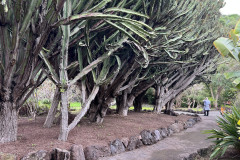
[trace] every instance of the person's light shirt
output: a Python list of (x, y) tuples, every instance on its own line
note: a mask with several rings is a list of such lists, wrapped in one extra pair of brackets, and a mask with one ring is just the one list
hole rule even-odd
[(204, 109), (206, 110), (210, 110), (210, 105), (212, 103), (208, 100), (204, 100)]

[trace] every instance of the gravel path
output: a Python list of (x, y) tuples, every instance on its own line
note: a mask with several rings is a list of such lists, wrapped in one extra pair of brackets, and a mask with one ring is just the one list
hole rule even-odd
[(159, 143), (149, 146), (145, 146), (139, 149), (132, 151), (122, 153), (115, 156), (109, 157), (100, 158), (100, 160), (180, 160), (184, 158), (184, 157), (188, 157), (191, 153), (197, 152), (197, 150), (203, 148), (207, 147), (213, 143), (209, 140), (205, 139), (210, 135), (204, 134), (202, 134), (202, 131), (210, 129), (217, 128), (217, 125), (215, 120), (217, 116), (221, 116), (220, 115), (218, 111), (212, 111), (208, 117), (201, 115), (199, 115), (203, 118), (201, 122), (196, 124), (193, 128), (189, 128), (186, 130), (175, 134), (170, 137), (158, 142)]

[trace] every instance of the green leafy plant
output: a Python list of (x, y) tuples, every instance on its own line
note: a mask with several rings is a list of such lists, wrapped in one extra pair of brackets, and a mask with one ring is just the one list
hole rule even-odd
[(146, 93), (144, 97), (142, 98), (144, 98), (144, 102), (148, 104), (154, 104), (155, 96), (155, 92), (154, 94), (155, 90), (153, 88), (149, 88)]
[[(214, 45), (219, 52), (223, 56), (229, 56), (234, 59), (240, 62), (240, 58), (239, 60), (240, 54), (240, 43), (239, 39), (240, 35), (240, 20), (239, 20), (235, 27), (235, 29), (232, 29), (229, 34), (229, 38), (221, 37), (214, 41)], [(227, 79), (234, 78), (234, 79), (233, 83), (237, 85), (235, 86), (238, 88), (240, 88), (240, 71), (235, 71), (233, 72), (229, 72), (225, 74), (225, 76)]]
[(218, 117), (217, 122), (219, 126), (220, 129), (214, 129), (205, 131), (205, 133), (208, 133), (213, 134), (207, 138), (210, 139), (215, 139), (213, 142), (216, 144), (210, 157), (212, 159), (220, 155), (220, 156), (224, 155), (224, 154), (228, 148), (233, 146), (234, 147), (238, 149), (240, 149), (240, 141), (239, 136), (240, 138), (240, 131), (239, 133), (240, 127), (240, 111), (238, 108), (234, 107), (232, 107), (232, 113), (225, 113), (224, 112), (223, 117)]
[(42, 104), (51, 104), (51, 101), (48, 99), (44, 99), (42, 102)]

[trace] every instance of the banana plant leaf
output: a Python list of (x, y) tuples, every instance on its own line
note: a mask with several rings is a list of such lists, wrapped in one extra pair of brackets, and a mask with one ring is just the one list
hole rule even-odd
[[(221, 55), (225, 56), (229, 56), (238, 61), (239, 63), (240, 61), (240, 49), (239, 42), (240, 24), (240, 20), (236, 25), (234, 30), (231, 30), (229, 34), (229, 37), (231, 38), (226, 38), (222, 37), (218, 38), (215, 42), (214, 40), (214, 45)], [(237, 85), (236, 86), (239, 90), (240, 88), (240, 71), (235, 71), (237, 72), (233, 72), (225, 73), (225, 76), (227, 79), (234, 78), (233, 83)]]
[(236, 71), (234, 72), (228, 72), (224, 74), (227, 79), (233, 78), (240, 77), (240, 71)]
[(215, 41), (214, 40), (214, 45), (217, 49), (221, 55), (225, 56), (229, 56), (233, 58), (238, 61), (239, 61), (239, 57), (240, 49), (239, 47), (234, 46), (234, 44), (233, 40), (232, 40), (228, 38), (221, 37), (219, 38)]
[(234, 32), (236, 34), (240, 34), (240, 20), (239, 20), (235, 27)]

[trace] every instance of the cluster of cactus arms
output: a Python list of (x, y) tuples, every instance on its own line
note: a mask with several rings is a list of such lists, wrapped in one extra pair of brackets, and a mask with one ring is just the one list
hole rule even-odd
[[(119, 72), (121, 65), (120, 55), (116, 54), (117, 51), (124, 47), (124, 44), (131, 43), (144, 50), (140, 45), (138, 38), (141, 38), (141, 40), (146, 41), (153, 35), (151, 27), (142, 22), (131, 17), (135, 17), (143, 20), (149, 17), (145, 15), (125, 8), (126, 2), (116, 2), (113, 4), (119, 8), (114, 7), (111, 1), (90, 1), (85, 9), (77, 15), (72, 15), (74, 6), (72, 6), (73, 1), (67, 0), (64, 4), (61, 20), (53, 24), (53, 27), (61, 26), (62, 32), (61, 42), (59, 42), (60, 49), (54, 52), (54, 60), (57, 56), (58, 61), (52, 61), (53, 57), (49, 57), (42, 51), (41, 56), (47, 67), (46, 72), (48, 73), (48, 77), (53, 80), (61, 93), (61, 98), (62, 110), (61, 108), (62, 118), (61, 129), (59, 139), (62, 140), (66, 140), (70, 130), (74, 128), (81, 119), (87, 112), (92, 100), (94, 99), (99, 90), (99, 86), (108, 84), (115, 75)], [(67, 94), (68, 88), (78, 82), (79, 82), (83, 85), (90, 81), (88, 91), (89, 96), (84, 98), (84, 102), (82, 106), (82, 110), (77, 115), (72, 123), (68, 125), (68, 96)], [(55, 114), (50, 112), (48, 118), (51, 119), (51, 116)], [(51, 124), (46, 124), (45, 126), (51, 126)], [(52, 111), (56, 111), (53, 108)]]
[[(118, 56), (112, 56), (115, 51), (122, 46), (128, 40), (139, 43), (136, 38), (140, 37), (145, 40), (152, 35), (152, 29), (142, 21), (132, 19), (133, 16), (143, 19), (148, 18), (147, 16), (122, 7), (127, 3), (126, 1), (96, 0), (89, 1), (85, 0), (80, 1), (76, 0), (36, 0), (30, 2), (25, 0), (11, 1), (0, 0), (0, 5), (0, 101), (1, 99), (0, 108), (0, 142), (16, 141), (17, 127), (17, 118), (16, 113), (19, 108), (27, 99), (36, 87), (40, 85), (48, 76), (58, 87), (62, 97), (66, 98), (66, 91), (68, 87), (76, 82), (91, 71), (97, 86), (98, 85), (108, 80), (107, 74), (108, 68), (112, 67), (107, 62), (113, 60), (120, 65)], [(98, 75), (93, 69), (104, 60), (104, 69), (102, 73)], [(102, 33), (102, 38), (95, 42), (96, 35)], [(75, 51), (79, 52), (75, 63), (74, 57)], [(79, 73), (80, 66), (84, 66)], [(6, 122), (11, 118), (13, 122)], [(81, 64), (78, 63), (83, 57)], [(103, 32), (108, 30), (108, 34)], [(96, 52), (93, 52), (93, 46)], [(106, 53), (101, 55), (99, 53)]]
[(39, 57), (40, 52), (43, 50), (48, 50), (56, 45), (53, 44), (57, 40), (56, 33), (58, 31), (51, 26), (58, 21), (58, 15), (61, 11), (64, 1), (48, 1), (36, 0), (30, 2), (25, 0), (11, 1), (13, 0), (2, 0), (0, 3), (0, 77), (0, 102), (0, 142), (16, 141), (17, 129), (17, 111), (32, 93), (34, 89), (47, 78), (42, 69), (44, 62)]
[[(223, 3), (216, 1), (203, 1), (201, 6), (198, 5), (199, 1), (141, 1), (132, 0), (121, 4), (126, 9), (134, 7), (134, 11), (148, 16), (149, 18), (135, 14), (132, 18), (136, 18), (142, 20), (149, 26), (154, 29), (153, 36), (151, 32), (148, 36), (148, 40), (134, 31), (127, 25), (122, 25), (118, 21), (115, 25), (108, 21), (104, 24), (100, 25), (98, 32), (91, 31), (91, 26), (95, 26), (89, 20), (86, 28), (84, 28), (84, 33), (77, 46), (73, 46), (70, 50), (73, 58), (69, 60), (71, 68), (68, 72), (71, 80), (69, 82), (70, 85), (76, 83), (85, 89), (86, 93), (83, 99), (83, 108), (72, 123), (68, 126), (68, 130), (73, 128), (77, 123), (87, 112), (90, 119), (99, 123), (103, 121), (104, 116), (112, 101), (116, 100), (119, 114), (126, 115), (128, 109), (134, 102), (134, 100), (150, 87), (155, 86), (160, 89), (157, 96), (157, 105), (154, 110), (159, 114), (162, 107), (171, 101), (192, 83), (195, 78), (210, 69), (210, 64), (214, 63), (214, 57), (217, 55), (212, 45), (213, 40), (219, 35), (218, 30), (218, 11)], [(118, 26), (127, 28), (128, 34), (122, 34), (122, 29)], [(120, 16), (129, 17), (131, 14), (121, 13)], [(142, 30), (141, 33), (146, 34), (146, 30)], [(106, 9), (108, 10), (117, 11), (114, 9)], [(135, 27), (138, 31), (140, 27)], [(166, 83), (162, 83), (165, 79)]]
[[(0, 110), (7, 110), (13, 106), (16, 111), (26, 100), (37, 86), (41, 84), (47, 77), (57, 86), (53, 102), (44, 125), (46, 127), (50, 127), (53, 121), (59, 101), (61, 101), (62, 120), (59, 139), (66, 141), (69, 133), (87, 112), (92, 121), (102, 122), (104, 116), (112, 101), (116, 99), (119, 113), (126, 116), (128, 107), (132, 105), (135, 99), (139, 99), (148, 88), (152, 87), (159, 88), (158, 101), (159, 106), (154, 108), (158, 114), (162, 106), (168, 103), (189, 86), (196, 77), (201, 75), (208, 71), (208, 65), (213, 64), (216, 54), (211, 42), (219, 36), (218, 19), (222, 1), (214, 0), (184, 0), (106, 0), (35, 0), (30, 3), (26, 0), (8, 1), (0, 0), (0, 100), (4, 103), (0, 103)], [(68, 88), (73, 85), (80, 85), (82, 93), (82, 108), (71, 124), (68, 124)], [(4, 142), (7, 135), (0, 129), (0, 142)], [(6, 125), (1, 122), (5, 117), (0, 115), (0, 126)], [(16, 135), (13, 139), (5, 141), (16, 140)]]
[[(126, 115), (129, 107), (134, 104), (138, 104), (139, 96), (149, 88), (154, 87), (159, 89), (158, 96), (157, 94), (155, 112), (160, 113), (162, 105), (163, 107), (193, 83), (194, 79), (198, 78), (202, 75), (210, 72), (215, 69), (215, 65), (217, 53), (212, 44), (215, 38), (220, 35), (219, 28), (218, 19), (220, 15), (219, 10), (222, 5), (222, 1), (173, 1), (145, 1), (139, 9), (138, 12), (143, 12), (150, 17), (146, 22), (149, 25), (155, 30), (156, 36), (150, 39), (150, 42), (142, 44), (147, 52), (148, 62), (147, 64), (143, 56), (139, 57), (138, 51), (130, 45), (128, 51), (129, 54), (137, 53), (135, 57), (135, 63), (127, 63), (129, 64), (123, 66), (119, 73), (107, 87), (103, 86), (91, 106), (90, 111), (90, 119), (101, 123), (106, 112), (112, 101), (116, 98), (117, 104), (117, 110), (119, 114)], [(133, 56), (128, 56), (130, 62)], [(153, 12), (159, 14), (151, 14), (151, 8)], [(130, 68), (127, 71), (124, 67)], [(137, 4), (141, 6), (141, 1)], [(126, 50), (122, 51), (126, 54)], [(125, 56), (122, 60), (126, 60)]]

